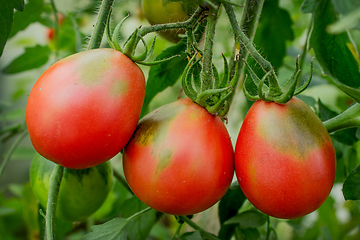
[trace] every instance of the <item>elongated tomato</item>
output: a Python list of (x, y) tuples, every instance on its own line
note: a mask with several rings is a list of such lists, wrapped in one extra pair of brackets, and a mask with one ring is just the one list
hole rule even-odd
[(123, 166), (126, 179), (131, 189), (139, 199), (149, 206), (159, 211), (175, 215), (188, 215), (200, 212), (212, 206), (225, 194), (231, 183), (234, 174), (233, 149), (228, 132), (220, 118), (208, 113), (206, 109), (185, 98), (163, 106), (150, 113), (141, 120), (133, 136), (123, 152)]
[(46, 158), (58, 164), (68, 168), (78, 169), (87, 168), (101, 164), (118, 154), (130, 139), (138, 122), (145, 94), (145, 81), (143, 73), (140, 68), (125, 55), (113, 49), (96, 49), (75, 54), (58, 61), (45, 71), (33, 86), (28, 99), (26, 113), (26, 120), (31, 141), (36, 151)]
[(252, 105), (245, 118), (238, 137), (235, 150), (235, 170), (238, 181), (245, 195), (254, 206), (266, 214), (279, 218), (291, 219), (301, 217), (319, 208), (328, 196), (334, 183), (336, 168), (336, 160), (335, 151), (329, 134), (319, 118), (315, 114), (304, 102), (294, 96), (289, 102), (283, 105), (272, 102), (257, 101)]

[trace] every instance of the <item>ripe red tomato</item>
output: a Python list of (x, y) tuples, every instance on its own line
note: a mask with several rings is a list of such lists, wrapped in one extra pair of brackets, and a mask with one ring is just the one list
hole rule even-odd
[(26, 113), (26, 121), (31, 141), (36, 151), (46, 158), (64, 167), (76, 169), (88, 168), (103, 163), (118, 154), (130, 139), (138, 122), (145, 94), (145, 81), (143, 73), (139, 67), (126, 56), (120, 52), (113, 49), (96, 49), (75, 54), (58, 61), (45, 71), (32, 88), (28, 99)]
[(245, 195), (254, 206), (266, 214), (279, 218), (289, 219), (301, 217), (319, 208), (328, 196), (334, 183), (336, 168), (336, 160), (335, 151), (329, 134), (319, 118), (315, 114), (304, 102), (294, 96), (289, 102), (283, 105), (272, 102), (257, 101), (252, 105), (245, 118), (239, 134), (235, 149), (235, 170), (238, 181)]
[[(179, 22), (185, 21), (189, 19), (189, 16), (193, 13), (197, 6), (194, 2), (188, 1), (190, 2), (177, 2), (165, 0), (142, 0), (142, 7), (143, 13), (145, 17), (151, 25), (160, 24)], [(186, 33), (184, 29), (174, 29), (172, 30), (162, 31), (159, 33), (162, 37), (171, 42), (177, 43), (182, 39), (177, 35)]]
[[(94, 167), (86, 169), (71, 169), (65, 168), (60, 186), (57, 204), (56, 217), (69, 221), (80, 221), (87, 218), (98, 210), (105, 201), (113, 185), (112, 173), (112, 169), (109, 162), (104, 163)], [(36, 154), (32, 161), (30, 169), (30, 180), (33, 191), (42, 206), (46, 208), (48, 197), (50, 177), (54, 168), (55, 164), (49, 161), (38, 154)]]
[(123, 166), (126, 179), (131, 189), (139, 199), (149, 206), (159, 211), (175, 215), (190, 215), (203, 211), (215, 204), (225, 194), (231, 183), (234, 174), (233, 149), (229, 135), (226, 128), (220, 118), (208, 113), (206, 109), (186, 98), (163, 106), (146, 115), (139, 123), (133, 136), (123, 152)]

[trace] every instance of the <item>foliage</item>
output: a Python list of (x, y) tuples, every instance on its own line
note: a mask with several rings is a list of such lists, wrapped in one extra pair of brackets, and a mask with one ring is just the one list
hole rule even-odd
[[(323, 205), (316, 211), (300, 218), (288, 220), (267, 216), (255, 208), (246, 198), (235, 179), (224, 197), (213, 207), (192, 216), (173, 216), (150, 209), (135, 196), (128, 186), (123, 174), (121, 153), (110, 160), (114, 175), (113, 188), (101, 208), (86, 220), (79, 222), (69, 222), (59, 219), (55, 219), (55, 237), (59, 239), (169, 239), (360, 239), (360, 203), (360, 150), (359, 89), (360, 5), (358, 0), (265, 0), (257, 20), (256, 14), (242, 5), (263, 1), (248, 0), (196, 1), (204, 10), (222, 4), (220, 11), (198, 16), (202, 24), (195, 29), (192, 17), (184, 23), (175, 23), (169, 26), (151, 26), (142, 14), (140, 1), (118, 0), (113, 3), (109, 29), (131, 54), (138, 56), (145, 50), (147, 59), (138, 63), (162, 62), (158, 64), (139, 65), (147, 78), (146, 92), (141, 117), (161, 106), (185, 96), (182, 90), (182, 84), (187, 84), (186, 94), (196, 89), (197, 97), (210, 110), (219, 102), (215, 114), (224, 114), (223, 119), (234, 146), (244, 118), (252, 102), (245, 97), (244, 88), (250, 96), (261, 95), (258, 90), (270, 97), (269, 89), (278, 90), (273, 85), (275, 78), (281, 86), (290, 87), (289, 80), (292, 75), (299, 80), (294, 89), (302, 88), (312, 72), (312, 79), (307, 89), (298, 95), (319, 117), (329, 131), (336, 151), (337, 165), (335, 182), (331, 193)], [(0, 235), (3, 240), (30, 239), (43, 239), (45, 235), (45, 220), (46, 210), (38, 202), (29, 183), (29, 168), (35, 153), (28, 136), (25, 121), (26, 102), (31, 88), (44, 71), (58, 60), (87, 49), (99, 11), (99, 1), (95, 0), (9, 0), (0, 0)], [(177, 24), (189, 28), (191, 33), (180, 35), (183, 39), (177, 43), (168, 42), (160, 36), (152, 43), (157, 31), (173, 28)], [(205, 67), (214, 79), (234, 79), (237, 73), (241, 80), (219, 89), (209, 87), (207, 72), (195, 72)], [(214, 20), (214, 34), (207, 35), (209, 27), (204, 27), (219, 13), (216, 25)], [(239, 29), (229, 22), (229, 5), (234, 11)], [(242, 35), (234, 39), (241, 29), (248, 36), (249, 44), (245, 47)], [(118, 31), (112, 30), (130, 11), (130, 15)], [(99, 47), (108, 49), (111, 45), (104, 37)], [(129, 45), (143, 41), (146, 47), (140, 43), (136, 51)], [(191, 64), (187, 64), (192, 56), (189, 52), (198, 53)], [(47, 32), (51, 28), (55, 33), (54, 37), (49, 38)], [(187, 39), (192, 39), (199, 44), (189, 45)], [(296, 61), (301, 72), (294, 72)], [(170, 2), (187, 2), (184, 0), (166, 0)], [(63, 16), (63, 20), (59, 21), (57, 12)], [(242, 58), (246, 59), (247, 65), (246, 69)]]

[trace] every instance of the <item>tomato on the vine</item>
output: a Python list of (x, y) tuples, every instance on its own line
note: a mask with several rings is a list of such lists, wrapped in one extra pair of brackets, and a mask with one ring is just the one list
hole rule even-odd
[(118, 154), (130, 139), (135, 129), (139, 119), (145, 94), (145, 80), (142, 70), (124, 54), (113, 49), (103, 49), (85, 51), (75, 54), (58, 61), (45, 71), (32, 88), (28, 99), (26, 111), (26, 120), (31, 141), (36, 151), (46, 158), (64, 167), (76, 169), (88, 168), (103, 163)]
[[(166, 0), (142, 0), (142, 10), (145, 17), (151, 25), (160, 24), (179, 22), (186, 21), (194, 11), (197, 5), (193, 2), (177, 2)], [(180, 41), (182, 39), (177, 35), (186, 33), (184, 29), (175, 29), (169, 30), (159, 32), (160, 36), (161, 36), (167, 40), (175, 43)]]
[[(109, 162), (104, 163), (94, 167), (85, 169), (71, 169), (65, 168), (60, 186), (57, 203), (56, 217), (69, 221), (80, 221), (85, 219), (97, 211), (105, 201), (112, 187), (113, 182), (112, 169)], [(49, 161), (37, 153), (32, 161), (30, 169), (30, 180), (33, 191), (42, 206), (46, 209), (49, 189), (49, 180), (55, 165), (55, 163)]]
[(233, 149), (229, 135), (221, 119), (207, 112), (207, 110), (188, 99), (184, 98), (158, 108), (141, 119), (133, 136), (124, 150), (123, 159), (123, 166), (126, 179), (130, 187), (136, 196), (147, 205), (159, 211), (175, 215), (191, 215), (205, 210), (213, 205), (224, 196), (231, 183), (234, 172)]
[(334, 147), (329, 134), (321, 121), (311, 109), (300, 99), (293, 97), (289, 102), (283, 105), (272, 102), (256, 101), (249, 110), (241, 127), (235, 149), (235, 171), (239, 184), (248, 200), (257, 208), (268, 215), (280, 218), (289, 219), (301, 217), (314, 211), (321, 206), (328, 196), (334, 183), (336, 168), (336, 159)]

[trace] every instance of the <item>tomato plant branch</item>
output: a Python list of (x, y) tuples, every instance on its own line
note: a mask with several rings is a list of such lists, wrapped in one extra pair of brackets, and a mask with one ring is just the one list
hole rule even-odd
[(54, 0), (51, 0), (50, 3), (52, 11), (54, 15), (54, 21), (55, 39), (55, 58), (57, 61), (59, 53), (60, 39), (58, 35), (59, 35), (59, 26), (58, 13), (55, 5)]
[(136, 218), (142, 214), (152, 209), (151, 207), (148, 207), (134, 214), (126, 219), (128, 221), (130, 221)]
[(220, 6), (216, 5), (216, 8), (211, 8), (207, 22), (205, 37), (204, 46), (203, 57), (203, 61), (201, 75), (202, 82), (201, 83), (201, 90), (204, 91), (213, 88), (214, 83), (213, 82), (212, 60), (215, 30), (217, 20), (219, 11), (219, 7)]
[[(243, 30), (244, 34), (248, 37), (250, 41), (253, 41), (263, 7), (264, 1), (252, 0), (245, 0), (244, 7), (242, 17), (240, 24)], [(235, 75), (236, 70), (242, 73), (244, 69), (245, 63), (247, 60), (249, 53), (247, 49), (240, 41), (235, 38), (235, 44), (233, 53), (229, 63), (230, 67), (230, 79)], [(234, 88), (236, 88), (239, 81), (240, 75), (239, 73), (239, 77), (236, 81)], [(235, 91), (234, 91), (230, 99), (230, 104), (231, 104)], [(243, 61), (239, 61), (239, 59), (243, 59)]]
[(107, 19), (114, 0), (103, 0), (101, 4), (99, 12), (95, 26), (87, 48), (89, 50), (99, 48), (101, 43), (104, 32), (106, 25)]
[(186, 216), (179, 216), (179, 219), (183, 220), (185, 222), (190, 226), (196, 230), (198, 230), (205, 239), (212, 240), (218, 240), (220, 239), (206, 231), (199, 226)]
[(323, 122), (324, 125), (330, 134), (331, 133), (340, 130), (353, 127), (359, 127), (360, 125), (360, 104), (356, 103), (343, 112), (336, 116)]
[(48, 199), (47, 204), (45, 222), (46, 220), (46, 239), (49, 240), (55, 239), (55, 223), (56, 211), (57, 201), (59, 190), (64, 169), (62, 166), (55, 164), (55, 166), (52, 173), (50, 177), (49, 188)]
[(115, 177), (129, 192), (134, 195), (134, 194), (127, 183), (124, 177), (115, 169), (113, 169), (113, 173)]
[(198, 22), (204, 15), (204, 11), (205, 10), (200, 7), (198, 7), (193, 14), (189, 19), (183, 22), (169, 23), (163, 24), (159, 24), (141, 27), (138, 32), (139, 37), (140, 36), (144, 36), (149, 33), (154, 32), (162, 31), (163, 30), (176, 29), (180, 28), (189, 29), (189, 28), (193, 29)]
[(0, 180), (2, 176), (5, 168), (10, 160), (13, 153), (19, 144), (28, 133), (27, 129), (25, 129), (14, 142), (10, 148), (8, 152), (4, 158), (1, 165), (0, 170)]
[[(275, 96), (280, 95), (281, 95), (282, 92), (278, 82), (274, 71), (272, 66), (270, 62), (265, 59), (256, 49), (252, 42), (240, 28), (239, 24), (238, 24), (234, 10), (232, 5), (224, 2), (224, 6), (229, 19), (230, 24), (234, 33), (236, 41), (240, 41), (243, 45), (248, 51), (251, 56), (256, 60), (263, 69), (266, 72), (270, 72), (269, 79), (269, 86), (272, 90), (272, 92)], [(264, 0), (260, 0), (258, 5), (263, 5)], [(262, 7), (258, 8), (259, 14), (261, 13)]]

